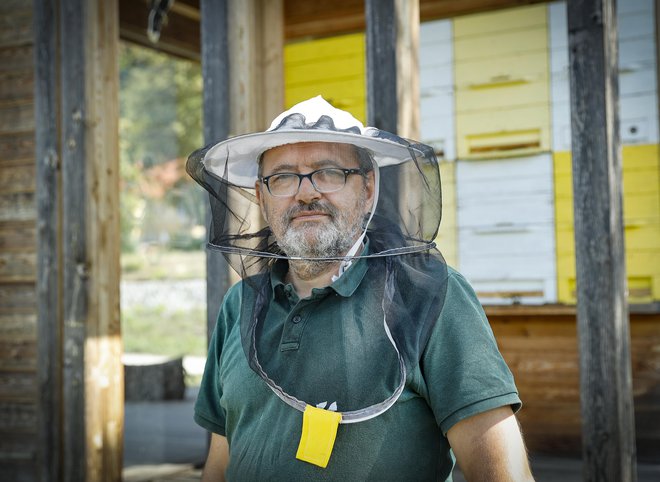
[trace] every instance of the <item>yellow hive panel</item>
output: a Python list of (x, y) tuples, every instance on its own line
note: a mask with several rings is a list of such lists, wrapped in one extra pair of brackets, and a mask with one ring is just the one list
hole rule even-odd
[(517, 107), (532, 107), (538, 110), (544, 115), (549, 112), (548, 103), (538, 101), (548, 97), (547, 82), (534, 81), (536, 82), (523, 82), (511, 85), (498, 85), (494, 87), (478, 87), (457, 91), (457, 112), (459, 117), (471, 112), (476, 112), (485, 115), (493, 115), (495, 111), (512, 111)]
[[(645, 303), (660, 300), (660, 150), (658, 145), (634, 145), (622, 147), (623, 165), (623, 191), (626, 261), (630, 303)], [(558, 297), (562, 303), (575, 303), (575, 257), (571, 163), (571, 155), (568, 151), (554, 154), (555, 196), (556, 200)]]
[(447, 263), (453, 267), (458, 267), (458, 261), (456, 215), (455, 163), (451, 162), (440, 162), (440, 170), (442, 185), (442, 194), (443, 204), (442, 219), (436, 242)]
[(454, 20), (454, 34), (456, 38), (491, 34), (493, 33), (507, 31), (536, 26), (545, 26), (546, 5), (533, 5), (510, 9), (505, 9), (494, 12), (458, 17)]
[[(469, 60), (486, 59), (494, 57), (513, 58), (522, 53), (531, 51), (542, 52), (547, 48), (547, 29), (544, 22), (539, 25), (534, 25), (524, 29), (494, 33), (487, 35), (460, 39), (455, 35), (455, 54), (457, 64)], [(545, 20), (545, 11), (542, 11), (541, 19)]]
[(323, 58), (339, 56), (351, 56), (357, 54), (363, 54), (364, 50), (364, 33), (357, 33), (355, 34), (345, 35), (309, 41), (291, 43), (285, 46), (284, 59), (286, 64), (299, 62), (304, 63), (317, 60), (319, 57)]
[(497, 158), (533, 154), (550, 150), (550, 103), (547, 10), (543, 4), (457, 18), (454, 22), (454, 45), (456, 96), (457, 155), (459, 159)]
[(314, 96), (321, 95), (336, 107), (347, 110), (364, 123), (366, 119), (366, 67), (364, 34), (360, 33), (290, 44), (285, 46), (284, 58), (285, 66), (285, 103), (287, 107)]
[[(550, 146), (549, 115), (548, 104), (542, 107), (530, 105), (526, 106), (477, 112), (464, 113), (457, 116), (457, 135), (458, 157), (463, 159), (490, 158), (506, 157), (531, 154), (549, 150)], [(457, 95), (457, 105), (460, 100)]]

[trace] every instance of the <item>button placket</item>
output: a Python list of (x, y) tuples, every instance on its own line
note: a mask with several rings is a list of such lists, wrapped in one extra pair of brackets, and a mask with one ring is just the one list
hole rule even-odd
[(286, 351), (297, 350), (299, 347), (307, 316), (304, 309), (308, 303), (303, 302), (299, 302), (292, 310), (287, 319), (284, 326), (282, 338), (280, 346), (280, 351)]

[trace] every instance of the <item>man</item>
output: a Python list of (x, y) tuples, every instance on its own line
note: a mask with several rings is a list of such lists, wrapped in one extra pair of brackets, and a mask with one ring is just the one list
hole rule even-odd
[[(191, 155), (188, 172), (210, 192), (214, 219), (210, 245), (225, 252), (230, 263), (243, 275), (243, 281), (229, 290), (220, 311), (195, 412), (195, 421), (213, 433), (203, 480), (328, 480), (450, 480), (454, 455), (468, 480), (531, 480), (524, 444), (513, 412), (521, 406), (511, 374), (502, 359), (480, 305), (466, 281), (446, 264), (423, 232), (435, 234), (439, 220), (440, 195), (437, 165), (431, 149), (362, 125), (350, 115), (315, 97), (280, 115), (266, 132), (233, 138)], [(392, 202), (403, 177), (418, 176), (415, 193), (404, 193), (407, 202)], [(259, 209), (268, 227), (254, 231), (249, 201)], [(247, 191), (253, 182), (255, 198)]]

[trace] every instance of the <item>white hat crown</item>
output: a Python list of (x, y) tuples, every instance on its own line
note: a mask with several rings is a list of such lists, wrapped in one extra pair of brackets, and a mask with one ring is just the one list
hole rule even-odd
[(352, 130), (357, 128), (360, 134), (364, 132), (364, 126), (361, 122), (348, 112), (336, 108), (329, 103), (320, 95), (299, 103), (277, 116), (272, 122), (267, 131), (273, 131), (278, 130), (286, 126), (286, 120), (293, 115), (302, 116), (305, 126), (315, 125), (323, 121), (324, 116), (328, 117), (332, 122), (334, 126), (334, 130)]

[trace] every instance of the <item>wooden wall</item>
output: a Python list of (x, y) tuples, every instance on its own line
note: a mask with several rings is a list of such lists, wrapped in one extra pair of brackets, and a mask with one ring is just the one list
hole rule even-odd
[[(573, 309), (552, 307), (544, 313), (542, 308), (527, 308), (520, 306), (519, 312), (514, 314), (510, 306), (505, 310), (494, 307), (486, 310), (503, 356), (514, 374), (524, 407), (518, 414), (528, 448), (532, 451), (579, 456), (581, 452), (581, 434), (579, 365), (576, 317)], [(642, 460), (660, 461), (660, 313), (632, 313), (630, 319), (634, 406), (638, 457)]]
[(35, 143), (34, 138), (34, 74), (32, 22), (32, 3), (28, 1), (6, 0), (0, 3), (0, 480), (32, 480), (36, 478), (37, 438), (37, 355), (36, 328), (37, 312), (35, 283), (36, 279)]

